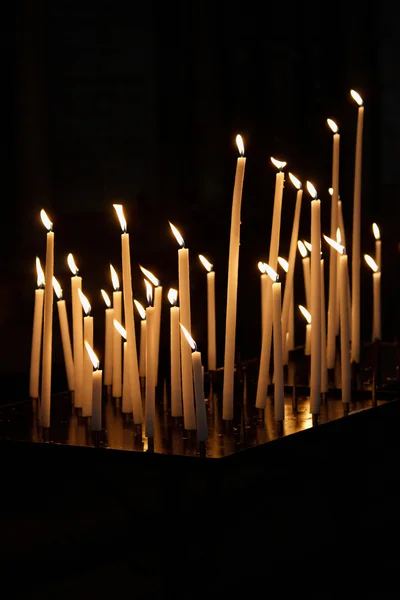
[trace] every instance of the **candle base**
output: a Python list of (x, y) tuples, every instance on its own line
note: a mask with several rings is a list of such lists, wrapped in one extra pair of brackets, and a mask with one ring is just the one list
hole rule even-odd
[(199, 449), (200, 457), (202, 458), (206, 458), (206, 444), (204, 441), (200, 441), (199, 444)]
[(295, 372), (293, 377), (292, 396), (292, 411), (294, 415), (297, 415), (298, 410), (298, 406), (297, 387), (296, 385), (297, 381), (296, 374)]
[(148, 440), (148, 448), (147, 452), (152, 453), (154, 453), (154, 439), (153, 437), (149, 437)]
[(42, 439), (44, 443), (50, 443), (51, 439), (50, 438), (50, 427), (43, 427), (42, 430)]
[(352, 391), (358, 391), (359, 389), (359, 371), (360, 367), (359, 363), (353, 362), (351, 365), (351, 387)]
[(101, 445), (101, 432), (99, 431), (92, 431), (92, 442), (94, 447), (99, 448)]
[(350, 408), (349, 403), (343, 403), (343, 410), (344, 416), (348, 416), (350, 411)]
[(283, 422), (284, 421), (280, 420), (276, 422), (277, 433), (278, 437), (284, 436), (283, 435)]
[(313, 414), (312, 417), (312, 426), (318, 426), (319, 424), (319, 414)]

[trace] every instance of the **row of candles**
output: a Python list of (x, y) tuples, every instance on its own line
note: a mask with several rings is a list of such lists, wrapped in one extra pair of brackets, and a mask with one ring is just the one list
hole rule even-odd
[[(321, 395), (327, 388), (327, 369), (334, 368), (337, 333), (340, 328), (342, 375), (342, 400), (347, 404), (350, 399), (350, 363), (360, 361), (360, 250), (361, 170), (362, 136), (364, 108), (360, 95), (352, 89), (351, 94), (358, 105), (354, 195), (351, 299), (345, 236), (339, 191), (339, 136), (337, 124), (331, 119), (326, 120), (333, 133), (333, 145), (330, 237), (323, 236), (330, 245), (328, 319), (325, 323), (324, 262), (321, 258), (321, 203), (314, 185), (307, 181), (307, 189), (311, 197), (311, 242), (307, 248), (298, 238), (303, 191), (300, 181), (289, 172), (290, 179), (297, 189), (297, 194), (288, 262), (278, 257), (284, 181), (285, 162), (270, 158), (277, 170), (268, 265), (260, 262), (262, 285), (262, 340), (256, 406), (264, 409), (269, 382), (269, 366), (273, 339), (275, 416), (278, 421), (284, 420), (283, 385), (283, 366), (293, 345), (293, 281), (297, 246), (302, 256), (307, 308), (300, 308), (308, 320), (305, 349), (311, 356), (310, 389), (310, 411), (319, 415)], [(140, 360), (138, 360), (133, 308), (130, 243), (122, 205), (114, 205), (121, 226), (122, 274), (122, 293), (115, 269), (111, 268), (114, 290), (113, 307), (105, 291), (101, 290), (106, 303), (106, 328), (104, 385), (112, 386), (113, 396), (122, 398), (122, 411), (132, 412), (135, 424), (145, 423), (147, 437), (154, 437), (154, 407), (157, 382), (162, 291), (159, 281), (151, 272), (141, 267), (146, 279), (148, 306), (146, 310), (135, 300), (136, 306), (142, 318)], [(57, 294), (62, 339), (69, 389), (74, 391), (74, 406), (83, 409), (83, 415), (92, 416), (92, 429), (101, 429), (101, 402), (102, 374), (97, 357), (93, 350), (93, 319), (90, 315), (90, 303), (82, 292), (82, 281), (72, 255), (67, 258), (72, 274), (73, 353), (69, 336), (65, 304), (58, 284), (54, 277), (54, 234), (51, 221), (42, 210), (42, 220), (47, 229), (46, 263), (45, 272), (36, 291), (31, 366), (31, 397), (39, 397), (40, 352), (42, 337), (41, 315), (44, 314), (41, 395), (41, 420), (44, 427), (50, 426), (53, 287), (43, 284), (52, 280)], [(207, 433), (202, 360), (191, 334), (189, 252), (180, 231), (170, 222), (171, 229), (178, 243), (179, 308), (177, 290), (170, 290), (168, 296), (171, 306), (171, 408), (173, 416), (183, 416), (185, 429), (196, 430), (200, 441), (206, 441)], [(242, 138), (239, 134), (236, 140), (240, 155), (237, 161), (233, 196), (229, 253), (223, 389), (223, 420), (233, 419), (235, 337), (236, 333), (241, 202), (246, 160)], [(199, 256), (207, 271), (208, 291), (208, 371), (216, 370), (215, 273), (205, 257)], [(380, 338), (380, 288), (381, 246), (379, 228), (374, 224), (377, 251), (375, 261), (369, 256), (364, 257), (374, 273), (374, 314), (373, 337)], [(287, 272), (283, 303), (277, 267), (279, 261)], [(142, 407), (140, 377), (145, 378), (145, 416)], [(123, 377), (121, 343), (122, 336), (125, 340), (123, 350)], [(122, 304), (126, 326), (122, 327)], [(82, 324), (82, 308), (85, 313)]]

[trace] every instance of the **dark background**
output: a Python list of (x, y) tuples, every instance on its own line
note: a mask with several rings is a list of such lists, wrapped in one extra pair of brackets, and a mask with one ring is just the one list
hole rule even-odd
[[(383, 242), (383, 330), (385, 339), (393, 340), (398, 328), (397, 310), (399, 187), (399, 26), (382, 1), (373, 13), (363, 4), (335, 3), (335, 12), (327, 15), (325, 5), (267, 5), (238, 1), (154, 3), (107, 3), (18, 0), (6, 35), (9, 43), (10, 104), (5, 124), (10, 132), (5, 154), (5, 181), (10, 183), (10, 196), (2, 202), (1, 363), (3, 377), (28, 374), (35, 279), (35, 256), (45, 259), (45, 232), (38, 215), (44, 207), (54, 222), (56, 254), (55, 273), (70, 298), (70, 275), (66, 262), (67, 252), (73, 252), (81, 271), (84, 289), (92, 302), (95, 321), (95, 347), (102, 349), (104, 309), (100, 287), (110, 292), (109, 261), (120, 271), (120, 229), (111, 203), (119, 199), (124, 205), (130, 231), (135, 297), (144, 301), (144, 289), (138, 262), (155, 272), (165, 289), (177, 285), (177, 244), (170, 233), (168, 219), (180, 229), (192, 254), (192, 329), (201, 350), (206, 353), (205, 273), (196, 256), (200, 251), (215, 265), (217, 281), (218, 361), (222, 365), (231, 200), (237, 153), (234, 136), (240, 132), (244, 138), (247, 161), (242, 208), (240, 278), (237, 339), (243, 358), (257, 356), (260, 344), (260, 311), (258, 261), (268, 259), (275, 171), (269, 160), (270, 155), (286, 160), (291, 171), (304, 181), (309, 178), (319, 191), (322, 204), (323, 230), (329, 234), (332, 136), (325, 119), (330, 116), (339, 124), (341, 135), (340, 187), (347, 238), (351, 240), (354, 160), (357, 108), (349, 95), (350, 87), (359, 91), (365, 100), (362, 226), (362, 251), (374, 254), (371, 222), (380, 224)], [(284, 197), (280, 254), (287, 258), (296, 192), (287, 181)], [(362, 266), (362, 336), (367, 341), (371, 334), (371, 272)], [(304, 195), (300, 236), (309, 239), (309, 195)], [(296, 302), (304, 302), (301, 270), (297, 261)], [(54, 330), (56, 363), (62, 364), (57, 317)], [(165, 303), (162, 347), (168, 348), (168, 307)], [(302, 318), (297, 319), (296, 343), (303, 342)]]

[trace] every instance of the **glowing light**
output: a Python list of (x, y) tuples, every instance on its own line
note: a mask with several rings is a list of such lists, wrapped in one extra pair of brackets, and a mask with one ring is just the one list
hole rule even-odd
[(316, 189), (311, 182), (307, 181), (306, 185), (309, 193), (315, 201), (316, 198), (317, 200), (317, 191)]
[(111, 307), (111, 301), (108, 295), (104, 289), (101, 289), (101, 293), (105, 303), (108, 309), (109, 308)]
[(262, 274), (265, 274), (266, 272), (265, 263), (261, 261), (259, 261), (258, 264), (258, 268)]
[(280, 161), (272, 157), (270, 157), (270, 159), (273, 164), (277, 169), (281, 170), (285, 167), (287, 163), (284, 161)]
[(83, 293), (79, 287), (78, 290), (78, 294), (84, 311), (86, 315), (89, 315), (91, 311), (91, 307), (90, 303), (87, 298)]
[(345, 252), (345, 247), (336, 241), (329, 237), (325, 235), (323, 235), (324, 238), (327, 242), (329, 244), (336, 250), (341, 254), (344, 254)]
[(308, 252), (304, 244), (301, 240), (298, 240), (298, 249), (302, 257), (303, 258), (307, 257)]
[(306, 320), (309, 325), (311, 322), (311, 316), (310, 312), (304, 307), (305, 306), (299, 305), (299, 308), (302, 314)]
[(88, 342), (85, 339), (85, 346), (91, 360), (93, 366), (95, 370), (98, 370), (100, 365), (100, 361), (99, 360)]
[(380, 240), (380, 230), (377, 224), (375, 223), (374, 222), (372, 226), (373, 232), (373, 234), (376, 240)]
[(211, 271), (213, 266), (203, 255), (199, 254), (199, 258), (201, 262), (207, 271), (209, 272)]
[(368, 265), (373, 271), (373, 272), (377, 272), (379, 269), (378, 265), (370, 255), (365, 254), (364, 257), (365, 260)]
[(70, 269), (73, 274), (73, 275), (77, 275), (79, 271), (79, 270), (74, 260), (73, 254), (69, 253), (67, 258), (67, 262)]
[(126, 330), (122, 326), (115, 318), (113, 321), (113, 323), (115, 328), (126, 341), (127, 338), (127, 334)]
[(269, 276), (273, 282), (275, 282), (279, 281), (279, 277), (277, 273), (266, 263), (264, 263), (264, 265), (266, 272)]
[(289, 269), (289, 264), (287, 260), (281, 257), (278, 257), (278, 262), (280, 265), (284, 270), (287, 273)]
[(338, 226), (336, 233), (336, 240), (338, 244), (341, 244), (342, 238), (340, 229)]
[(174, 235), (179, 245), (183, 248), (185, 244), (184, 240), (179, 231), (170, 221), (169, 224)]
[(43, 287), (45, 283), (45, 278), (43, 270), (41, 266), (40, 260), (37, 256), (36, 258), (36, 262), (37, 280), (37, 287)]
[(183, 333), (185, 337), (193, 351), (195, 351), (197, 350), (197, 346), (194, 340), (189, 333), (185, 327), (180, 323), (180, 326)]
[(56, 295), (59, 300), (62, 299), (62, 289), (59, 283), (55, 277), (53, 276), (52, 280), (53, 286), (54, 292), (55, 290)]
[(171, 304), (171, 305), (175, 306), (177, 302), (178, 296), (178, 292), (176, 289), (172, 288), (171, 287), (168, 293), (168, 299)]
[(113, 206), (116, 211), (120, 224), (122, 231), (125, 232), (127, 231), (127, 223), (124, 214), (123, 210), (123, 206), (120, 204), (113, 204)]
[(151, 273), (151, 272), (140, 265), (139, 265), (142, 272), (147, 278), (155, 287), (159, 286), (160, 282), (160, 280)]
[(119, 279), (117, 273), (112, 264), (110, 264), (111, 279), (112, 281), (113, 288), (116, 292), (117, 291), (120, 289)]
[(312, 250), (312, 244), (305, 240), (304, 239), (304, 244), (308, 251), (311, 252)]
[(41, 209), (40, 214), (40, 216), (44, 226), (45, 226), (48, 231), (52, 231), (53, 227), (53, 223), (51, 222), (44, 209)]
[(334, 191), (332, 187), (331, 186), (328, 190), (330, 195), (332, 196), (333, 195), (333, 191)]
[(140, 302), (135, 299), (134, 298), (134, 302), (138, 312), (142, 320), (145, 320), (146, 318), (146, 313), (145, 309)]
[(332, 119), (328, 118), (327, 121), (328, 124), (333, 133), (337, 133), (338, 131), (338, 127), (337, 125)]
[(242, 157), (244, 154), (244, 145), (242, 136), (239, 133), (236, 137), (236, 142), (239, 153)]
[(359, 93), (354, 90), (351, 90), (350, 92), (351, 96), (356, 102), (359, 106), (362, 106), (363, 104), (363, 100)]
[(151, 283), (145, 279), (146, 295), (147, 301), (149, 306), (151, 306), (153, 298), (153, 289)]
[(302, 186), (301, 182), (291, 173), (289, 171), (289, 177), (292, 183), (296, 188), (296, 189), (300, 189)]

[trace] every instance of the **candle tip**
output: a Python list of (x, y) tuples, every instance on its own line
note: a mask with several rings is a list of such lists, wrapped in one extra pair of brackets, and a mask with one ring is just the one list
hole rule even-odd
[(178, 243), (181, 247), (182, 248), (184, 248), (185, 244), (184, 240), (178, 229), (169, 221), (168, 222), (173, 233)]
[(244, 145), (242, 136), (239, 133), (236, 137), (236, 142), (239, 153), (242, 157), (244, 154)]
[(351, 97), (355, 100), (358, 105), (361, 106), (363, 105), (363, 100), (360, 94), (354, 90), (352, 89), (350, 92)]
[(278, 160), (273, 157), (270, 157), (270, 159), (273, 165), (280, 171), (287, 165), (287, 162)]
[(180, 326), (182, 331), (192, 350), (192, 351), (196, 351), (197, 349), (197, 345), (196, 343), (186, 328), (180, 323)]
[(327, 121), (328, 124), (330, 128), (334, 134), (338, 133), (339, 129), (335, 121), (331, 120), (333, 119), (328, 118)]

